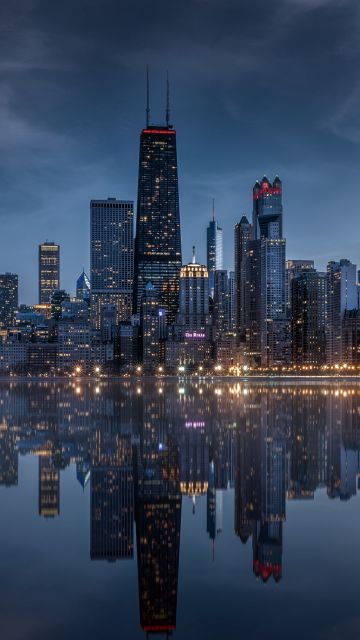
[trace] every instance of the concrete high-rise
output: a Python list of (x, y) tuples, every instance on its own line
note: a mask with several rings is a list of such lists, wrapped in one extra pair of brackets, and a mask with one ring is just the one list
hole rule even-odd
[(148, 103), (147, 112), (147, 127), (141, 131), (140, 141), (137, 213), (135, 249), (135, 271), (133, 305), (133, 313), (139, 313), (143, 293), (148, 282), (152, 283), (159, 297), (159, 303), (166, 311), (167, 323), (173, 323), (178, 310), (180, 269), (182, 264), (181, 249), (180, 220), (176, 136), (176, 132), (170, 123), (169, 104), (166, 109), (166, 126), (150, 125), (150, 112)]
[(133, 235), (133, 202), (109, 197), (107, 200), (91, 200), (90, 206), (91, 226), (90, 246), (91, 250), (90, 262), (91, 300), (91, 314), (92, 324), (96, 329), (100, 329), (101, 319), (101, 306), (109, 304), (115, 304), (117, 313), (117, 322), (129, 320), (131, 316), (134, 266)]
[(39, 245), (39, 304), (50, 304), (52, 295), (54, 292), (60, 288), (60, 246), (52, 242), (46, 242)]
[(6, 273), (4, 274), (0, 274), (0, 327), (9, 327), (13, 325), (15, 320), (15, 313), (18, 307), (18, 274)]

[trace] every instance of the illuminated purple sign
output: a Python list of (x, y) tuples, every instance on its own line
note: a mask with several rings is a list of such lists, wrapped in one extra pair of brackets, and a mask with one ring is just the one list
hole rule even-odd
[(185, 338), (194, 339), (205, 339), (205, 333), (197, 332), (198, 331), (195, 331), (191, 332), (185, 332)]
[(189, 422), (185, 422), (185, 428), (195, 428), (193, 429), (204, 428), (205, 426), (205, 422), (203, 421), (187, 421)]

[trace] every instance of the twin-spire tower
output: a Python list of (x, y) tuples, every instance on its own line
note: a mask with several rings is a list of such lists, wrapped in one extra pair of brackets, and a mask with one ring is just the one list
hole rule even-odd
[(169, 77), (167, 73), (166, 90), (166, 106), (165, 125), (151, 125), (150, 114), (149, 85), (149, 73), (147, 68), (146, 128), (140, 133), (137, 215), (136, 226), (133, 312), (139, 313), (143, 293), (148, 282), (153, 284), (158, 294), (161, 306), (165, 309), (168, 323), (174, 323), (178, 308), (180, 270), (182, 264), (177, 160), (176, 141), (176, 132), (170, 123)]

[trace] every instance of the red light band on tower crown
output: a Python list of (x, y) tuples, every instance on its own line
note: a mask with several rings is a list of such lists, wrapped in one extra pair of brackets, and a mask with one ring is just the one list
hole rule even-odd
[(253, 199), (256, 200), (265, 195), (281, 195), (282, 193), (282, 189), (281, 187), (277, 187), (273, 188), (266, 185), (266, 188), (265, 186), (261, 188), (253, 194)]
[(173, 631), (177, 628), (176, 627), (175, 625), (147, 625), (142, 628), (146, 632), (168, 632)]
[(152, 134), (171, 135), (175, 135), (177, 131), (173, 130), (169, 130), (153, 129), (144, 129), (142, 132), (142, 133), (147, 134)]

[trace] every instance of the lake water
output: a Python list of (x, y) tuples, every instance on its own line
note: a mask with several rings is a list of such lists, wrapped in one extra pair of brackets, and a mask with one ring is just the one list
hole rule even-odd
[(343, 381), (308, 383), (195, 383), (186, 381), (142, 380), (135, 382), (0, 382), (0, 616), (2, 640), (142, 639), (152, 635), (181, 639), (304, 639), (335, 640), (360, 636), (360, 474), (360, 384)]

